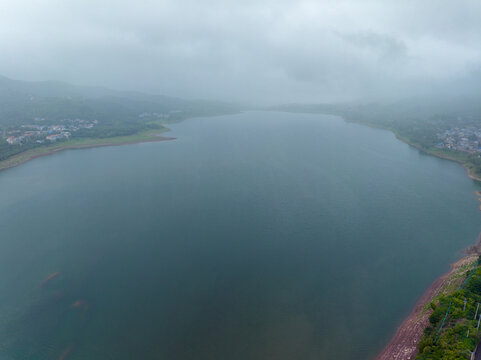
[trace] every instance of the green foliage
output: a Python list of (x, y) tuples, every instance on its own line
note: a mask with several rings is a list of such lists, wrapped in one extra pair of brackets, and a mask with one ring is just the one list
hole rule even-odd
[(481, 278), (479, 277), (473, 277), (466, 286), (466, 289), (471, 292), (481, 294)]
[(71, 133), (72, 140), (97, 139), (131, 136), (150, 130), (161, 129), (160, 118), (155, 116), (138, 116), (144, 113), (150, 113), (163, 114), (162, 121), (166, 123), (180, 121), (188, 117), (201, 116), (210, 116), (238, 112), (240, 107), (229, 104), (214, 102), (185, 100), (156, 95), (152, 95), (133, 92), (120, 92), (102, 88), (74, 86), (62, 83), (48, 82), (25, 82), (8, 79), (0, 76), (0, 161), (5, 160), (13, 156), (35, 148), (39, 148), (51, 145), (48, 141), (41, 144), (34, 142), (27, 142), (20, 145), (9, 145), (3, 138), (2, 131), (15, 129), (22, 125), (33, 123), (33, 118), (43, 118), (41, 125), (48, 125), (59, 124), (64, 119), (98, 120), (98, 124), (90, 129), (85, 128)]
[(342, 116), (346, 121), (355, 122), (392, 131), (402, 140), (428, 152), (455, 160), (464, 164), (469, 168), (471, 172), (481, 177), (481, 157), (477, 154), (435, 148), (439, 141), (437, 134), (456, 127), (460, 128), (470, 126), (481, 128), (481, 100), (479, 96), (471, 98), (424, 98), (410, 99), (389, 104), (372, 103), (368, 104), (337, 104), (295, 105), (279, 106), (271, 109), (276, 110), (296, 112), (331, 114)]
[[(415, 360), (453, 360), (470, 359), (471, 353), (475, 348), (481, 339), (481, 330), (476, 330), (478, 319), (474, 319), (478, 302), (481, 302), (481, 268), (478, 268), (465, 284), (463, 288), (450, 295), (441, 295), (438, 299), (436, 304), (431, 306), (433, 311), (429, 318), (430, 324), (425, 330), (424, 335), (419, 345), (419, 353)], [(448, 315), (441, 331), (440, 329), (446, 313), (449, 309)], [(464, 310), (464, 302), (466, 298), (466, 307)]]
[(0, 161), (4, 160), (12, 156), (16, 155), (20, 153), (37, 147), (43, 146), (45, 145), (33, 143), (29, 143), (21, 145), (9, 145), (8, 143), (4, 142), (0, 142)]

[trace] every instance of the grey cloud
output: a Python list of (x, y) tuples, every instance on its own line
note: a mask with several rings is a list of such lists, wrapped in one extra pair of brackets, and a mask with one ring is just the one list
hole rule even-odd
[(346, 34), (338, 33), (339, 37), (349, 43), (362, 49), (366, 49), (376, 55), (380, 61), (395, 61), (407, 56), (407, 47), (405, 43), (395, 37), (371, 32), (361, 32), (357, 33), (352, 33)]
[(226, 100), (271, 103), (290, 101), (330, 101), (385, 96), (397, 97), (454, 87), (466, 91), (477, 91), (472, 77), (478, 78), (481, 55), (479, 20), (481, 13), (481, 3), (476, 0), (457, 2), (446, 0), (383, 0), (258, 1), (208, 0), (147, 0), (136, 2), (124, 0), (73, 0), (68, 2), (57, 0), (2, 0), (0, 9), (0, 74), (27, 80), (57, 79), (82, 84), (91, 84), (195, 98), (216, 98)]

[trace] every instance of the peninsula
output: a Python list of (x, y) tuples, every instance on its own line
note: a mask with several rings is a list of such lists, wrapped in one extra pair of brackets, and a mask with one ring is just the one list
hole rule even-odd
[(165, 127), (157, 130), (146, 130), (133, 135), (112, 137), (108, 138), (95, 138), (73, 139), (68, 139), (64, 141), (48, 144), (30, 149), (16, 154), (1, 161), (0, 162), (0, 171), (17, 166), (33, 159), (70, 149), (80, 149), (96, 147), (113, 146), (123, 145), (146, 142), (152, 142), (174, 140), (174, 137), (163, 136), (162, 133), (169, 131), (169, 129)]
[(143, 142), (173, 140), (160, 134), (169, 131), (167, 125), (190, 117), (219, 115), (238, 112), (240, 108), (231, 104), (194, 100), (186, 100), (142, 93), (116, 91), (104, 88), (79, 86), (55, 82), (29, 82), (14, 80), (0, 76), (0, 171), (23, 163), (31, 159), (68, 149), (119, 145)]

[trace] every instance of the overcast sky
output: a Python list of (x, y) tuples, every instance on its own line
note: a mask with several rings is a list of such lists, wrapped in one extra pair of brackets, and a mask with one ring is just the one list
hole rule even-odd
[(351, 0), (288, 1), (280, 0), (55, 0), (0, 0), (0, 74), (23, 80), (59, 80), (80, 84), (102, 85), (118, 89), (137, 90), (191, 98), (218, 99), (260, 103), (337, 101), (392, 96), (399, 97), (434, 91), (471, 92), (480, 91), (481, 77), (481, 0), (385, 0), (373, 1)]

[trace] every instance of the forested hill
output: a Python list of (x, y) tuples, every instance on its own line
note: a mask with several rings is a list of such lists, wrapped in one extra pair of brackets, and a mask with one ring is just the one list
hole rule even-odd
[(481, 95), (468, 97), (420, 97), (391, 102), (385, 102), (322, 104), (294, 104), (275, 106), (270, 109), (293, 112), (320, 113), (338, 115), (343, 117), (346, 121), (357, 122), (378, 127), (387, 128), (394, 131), (400, 135), (405, 136), (425, 147), (429, 147), (437, 143), (435, 134), (440, 131), (459, 126), (470, 126), (481, 127)]
[(104, 143), (106, 138), (126, 141), (125, 137), (141, 137), (145, 140), (152, 132), (165, 131), (164, 124), (179, 121), (189, 117), (221, 115), (238, 112), (241, 108), (235, 105), (211, 101), (189, 100), (132, 92), (119, 91), (98, 87), (77, 86), (58, 82), (28, 82), (9, 79), (0, 76), (0, 162), (28, 151), (46, 152), (54, 145), (82, 144), (95, 142)]
[(35, 118), (43, 118), (53, 121), (68, 118), (78, 118), (88, 120), (97, 120), (105, 125), (109, 123), (115, 123), (119, 126), (127, 124), (134, 125), (139, 121), (138, 115), (143, 113), (176, 114), (173, 118), (231, 113), (239, 110), (238, 106), (224, 103), (198, 100), (186, 100), (158, 95), (153, 95), (136, 92), (117, 91), (100, 87), (79, 86), (58, 82), (30, 82), (14, 80), (0, 76), (0, 128), (30, 122)]
[(476, 178), (481, 179), (481, 95), (475, 96), (443, 97), (421, 97), (386, 103), (303, 104), (295, 104), (276, 106), (269, 109), (273, 110), (295, 112), (332, 114), (342, 116), (346, 121), (355, 122), (392, 131), (401, 139), (430, 153), (455, 160), (464, 164)]

